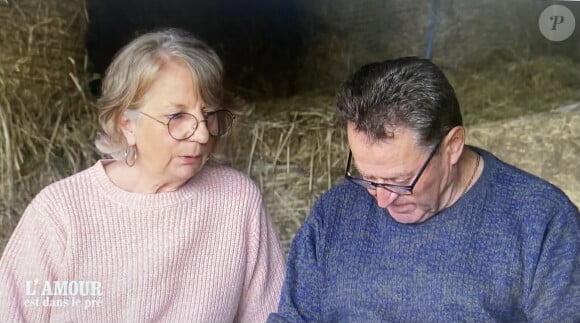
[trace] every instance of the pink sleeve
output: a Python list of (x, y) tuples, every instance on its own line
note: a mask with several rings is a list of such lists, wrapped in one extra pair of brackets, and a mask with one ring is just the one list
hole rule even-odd
[(43, 206), (36, 200), (27, 207), (4, 250), (0, 263), (0, 320), (7, 322), (45, 322), (50, 320), (50, 307), (43, 302), (48, 297), (41, 295), (45, 282), (49, 283), (58, 279), (58, 274), (65, 248), (65, 241), (62, 226), (59, 227), (52, 217), (41, 211), (36, 207)]
[(265, 322), (269, 314), (277, 309), (278, 304), (285, 271), (285, 260), (280, 245), (278, 237), (273, 227), (271, 219), (266, 210), (264, 204), (256, 208), (256, 213), (251, 220), (251, 224), (247, 233), (249, 241), (249, 245), (247, 255), (247, 268), (244, 289), (235, 322)]

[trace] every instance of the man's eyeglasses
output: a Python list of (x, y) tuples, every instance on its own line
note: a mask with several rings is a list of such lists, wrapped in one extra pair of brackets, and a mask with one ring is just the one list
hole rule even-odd
[(234, 114), (227, 110), (223, 109), (204, 113), (205, 120), (198, 120), (194, 115), (187, 113), (178, 113), (170, 115), (168, 122), (163, 122), (148, 114), (138, 110), (138, 112), (161, 124), (166, 125), (170, 136), (176, 140), (180, 141), (188, 139), (194, 134), (197, 129), (200, 122), (206, 123), (206, 126), (210, 135), (214, 137), (221, 137), (228, 134), (235, 118)]
[(362, 187), (369, 190), (375, 190), (380, 187), (394, 193), (401, 195), (411, 195), (415, 186), (431, 160), (434, 156), (439, 147), (440, 143), (438, 143), (430, 154), (428, 158), (419, 171), (410, 185), (401, 185), (382, 183), (378, 183), (371, 181), (366, 180), (359, 176), (353, 176), (351, 172), (352, 153), (350, 150), (346, 169), (345, 174), (345, 178)]

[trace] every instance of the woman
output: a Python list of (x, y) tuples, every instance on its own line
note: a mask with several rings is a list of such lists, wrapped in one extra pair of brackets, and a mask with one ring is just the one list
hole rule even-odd
[(96, 144), (103, 153), (111, 154), (117, 160), (100, 160), (93, 167), (48, 186), (38, 194), (27, 208), (7, 246), (0, 263), (0, 316), (6, 322), (82, 322), (262, 322), (276, 306), (284, 273), (283, 255), (257, 186), (242, 173), (209, 161), (220, 140), (230, 133), (234, 115), (225, 108), (226, 96), (222, 86), (222, 65), (217, 55), (206, 45), (183, 31), (169, 29), (142, 35), (135, 39), (118, 53), (104, 76), (102, 96), (98, 102), (100, 123), (103, 131)]

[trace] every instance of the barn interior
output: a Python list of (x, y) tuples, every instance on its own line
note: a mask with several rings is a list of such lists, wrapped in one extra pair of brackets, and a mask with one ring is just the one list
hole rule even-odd
[(576, 205), (580, 206), (580, 35), (575, 29), (575, 17), (580, 17), (580, 2), (532, 0), (499, 1), (435, 0), (425, 1), (379, 0), (245, 0), (188, 1), (180, 0), (0, 0), (0, 45), (0, 251), (7, 241), (26, 205), (46, 185), (90, 166), (102, 157), (93, 146), (98, 127), (95, 102), (99, 95), (101, 75), (117, 50), (137, 34), (160, 27), (178, 27), (190, 31), (213, 47), (224, 61), (227, 87), (236, 95), (241, 107), (234, 134), (225, 157), (228, 163), (249, 175), (259, 184), (285, 249), (317, 197), (332, 185), (342, 181), (347, 152), (344, 129), (334, 118), (335, 90), (347, 76), (364, 64), (402, 56), (428, 57), (444, 69), (457, 93), (468, 132), (468, 143), (487, 149), (501, 158), (559, 186)]

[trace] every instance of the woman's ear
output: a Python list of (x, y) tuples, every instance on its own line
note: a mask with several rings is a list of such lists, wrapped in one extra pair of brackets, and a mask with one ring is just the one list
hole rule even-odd
[(445, 150), (449, 155), (450, 162), (453, 164), (456, 164), (461, 156), (465, 143), (465, 128), (462, 126), (456, 126), (449, 131), (444, 140)]
[(135, 142), (134, 128), (135, 120), (127, 115), (127, 113), (124, 113), (120, 116), (119, 125), (120, 130), (125, 138), (128, 145), (128, 146), (132, 146), (135, 145), (136, 141)]

